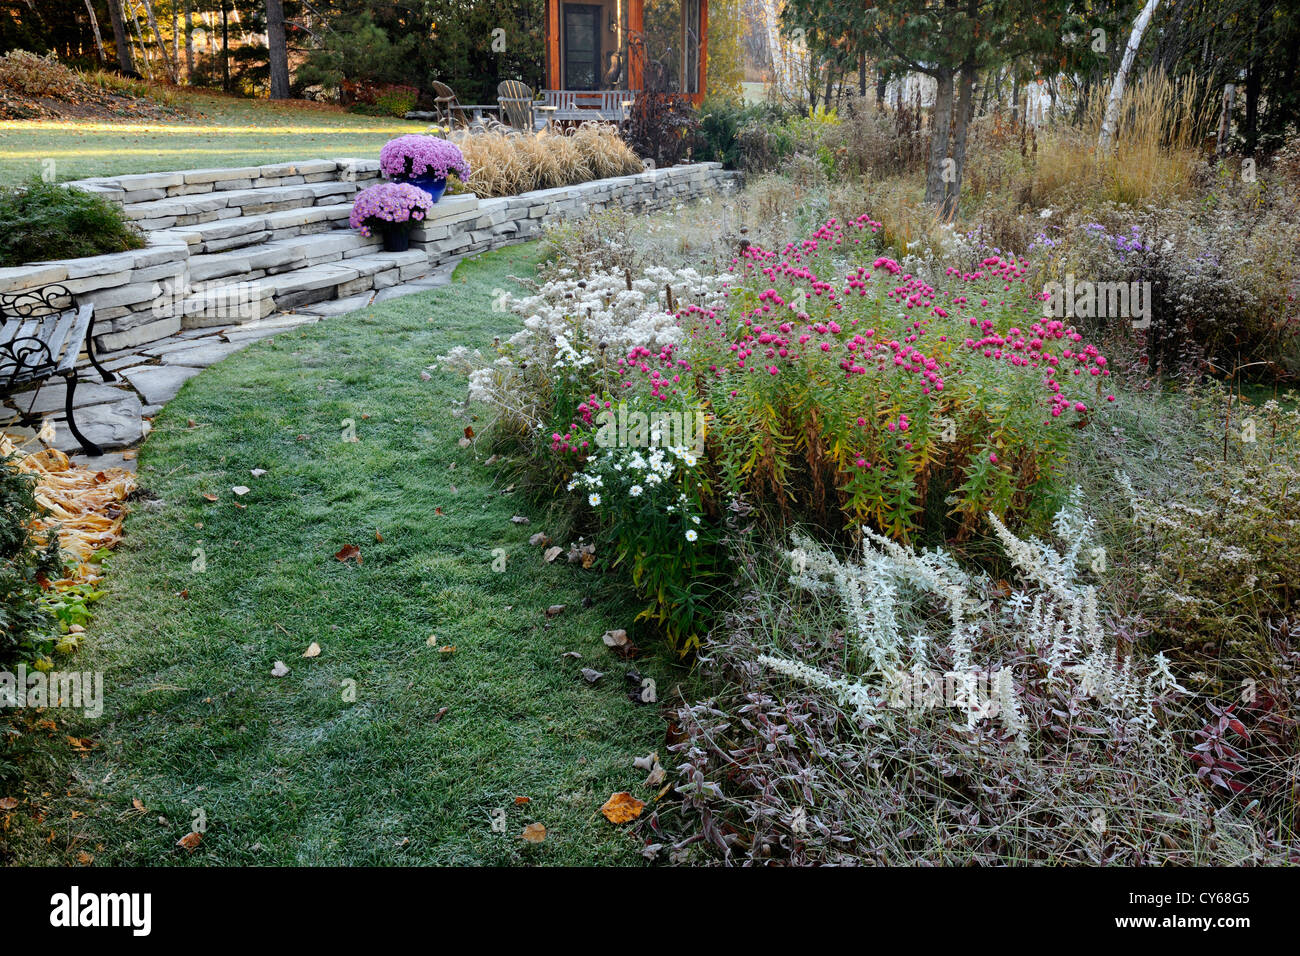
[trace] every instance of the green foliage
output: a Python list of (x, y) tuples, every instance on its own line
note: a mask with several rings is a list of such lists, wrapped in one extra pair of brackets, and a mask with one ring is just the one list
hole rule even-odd
[(22, 186), (0, 190), (0, 267), (16, 266), (26, 262), (84, 257), (141, 248), (146, 243), (139, 230), (128, 221), (119, 207), (100, 196), (33, 178)]
[[(765, 104), (745, 105), (735, 98), (711, 94), (700, 107), (696, 154), (699, 160), (720, 162), (728, 169), (744, 168), (750, 169), (761, 168), (762, 158), (770, 154), (774, 159), (785, 155), (793, 145), (783, 125), (784, 116), (780, 110)], [(766, 150), (758, 141), (771, 138), (772, 142)]]
[(20, 659), (34, 658), (55, 629), (53, 619), (41, 608), (45, 592), (41, 582), (44, 578), (56, 576), (59, 564), (57, 539), (43, 545), (31, 532), (31, 522), (39, 516), (40, 510), (33, 493), (34, 477), (16, 468), (16, 457), (11, 456), (0, 459), (0, 603), (0, 667), (7, 667)]
[(347, 81), (400, 82), (409, 77), (410, 61), (418, 39), (415, 34), (393, 36), (376, 22), (370, 10), (363, 10), (359, 13), (337, 18), (325, 35), (323, 45), (311, 51), (306, 62), (298, 69), (295, 79), (300, 86), (320, 85), (341, 90)]

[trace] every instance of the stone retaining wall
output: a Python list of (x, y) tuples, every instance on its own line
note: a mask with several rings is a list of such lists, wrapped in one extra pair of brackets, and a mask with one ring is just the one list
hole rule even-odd
[[(118, 201), (146, 231), (147, 247), (128, 252), (0, 269), (0, 292), (24, 291), (59, 282), (96, 308), (96, 346), (106, 352), (138, 346), (208, 322), (193, 320), (195, 283), (209, 287), (201, 294), (222, 295), (239, 283), (241, 296), (255, 300), (249, 313), (228, 321), (250, 321), (304, 302), (341, 297), (422, 275), (451, 258), (537, 237), (544, 225), (617, 206), (637, 210), (658, 209), (736, 186), (738, 176), (713, 163), (692, 164), (495, 199), (481, 199), (471, 194), (443, 196), (431, 215), (412, 235), (412, 253), (397, 253), (390, 264), (377, 249), (335, 249), (329, 235), (345, 234), (335, 221), (314, 221), (312, 206), (274, 211), (303, 188), (331, 190), (330, 183), (349, 183), (354, 190), (378, 181), (377, 161), (342, 158), (229, 169), (210, 169), (98, 178), (68, 184)], [(213, 221), (230, 218), (232, 233), (239, 218), (269, 213), (267, 228), (244, 237), (242, 250), (285, 236), (320, 236), (319, 255), (308, 256), (299, 266), (272, 276), (263, 271), (202, 282), (204, 259), (196, 259), (195, 275), (190, 274), (190, 258), (242, 248), (211, 239)], [(201, 242), (184, 230), (194, 222), (207, 223), (208, 240)]]

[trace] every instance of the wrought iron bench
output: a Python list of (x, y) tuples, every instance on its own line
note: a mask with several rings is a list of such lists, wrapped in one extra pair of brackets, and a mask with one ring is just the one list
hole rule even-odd
[[(50, 285), (34, 291), (0, 294), (0, 394), (12, 394), (21, 386), (61, 376), (66, 380), (65, 407), (69, 429), (87, 455), (100, 456), (102, 450), (79, 431), (74, 418), (74, 395), (77, 384), (76, 364), (83, 345), (91, 363), (107, 383), (117, 378), (101, 366), (94, 352), (93, 337), (94, 323), (93, 304), (78, 305), (72, 293), (62, 285)], [(27, 414), (20, 413), (23, 424), (33, 424), (38, 418), (30, 414), (32, 403)]]

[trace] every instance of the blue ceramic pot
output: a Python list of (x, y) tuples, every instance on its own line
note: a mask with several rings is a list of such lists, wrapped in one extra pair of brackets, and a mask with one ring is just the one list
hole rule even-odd
[(446, 188), (446, 177), (437, 178), (429, 177), (412, 177), (405, 180), (410, 184), (419, 188), (428, 194), (432, 202), (436, 204), (440, 199)]

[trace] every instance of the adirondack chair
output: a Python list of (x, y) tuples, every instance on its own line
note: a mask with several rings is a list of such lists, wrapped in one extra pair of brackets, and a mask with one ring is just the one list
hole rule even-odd
[(476, 116), (486, 112), (495, 112), (499, 107), (495, 104), (474, 104), (466, 105), (459, 102), (457, 94), (447, 85), (437, 80), (430, 82), (435, 94), (435, 104), (441, 120), (449, 125), (453, 125), (458, 113), (461, 124), (466, 125)]
[(521, 81), (515, 80), (506, 80), (498, 84), (498, 100), (503, 118), (513, 127), (530, 133), (535, 129), (534, 108), (535, 96), (533, 90)]

